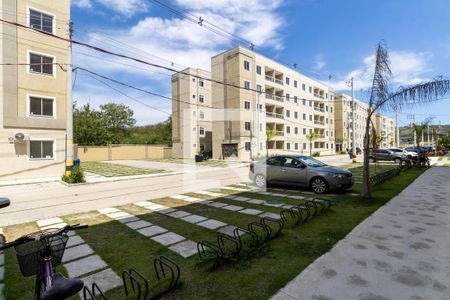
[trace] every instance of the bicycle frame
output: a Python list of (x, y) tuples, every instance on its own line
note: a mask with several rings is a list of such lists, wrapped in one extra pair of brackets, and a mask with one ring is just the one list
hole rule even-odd
[(35, 296), (37, 300), (39, 300), (42, 292), (49, 290), (53, 286), (53, 282), (54, 274), (52, 260), (51, 252), (51, 248), (49, 244), (48, 238), (45, 238), (45, 245), (43, 263), (42, 270), (38, 275), (37, 273), (36, 277)]

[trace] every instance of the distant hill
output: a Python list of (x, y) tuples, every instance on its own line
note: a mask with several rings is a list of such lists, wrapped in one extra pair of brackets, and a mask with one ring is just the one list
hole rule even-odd
[[(400, 140), (403, 142), (410, 142), (410, 144), (413, 140), (413, 131), (412, 127), (408, 126), (404, 126), (399, 128), (400, 134)], [(439, 131), (438, 132), (439, 134), (443, 134), (450, 135), (450, 125), (430, 125), (430, 136), (433, 128), (434, 128)], [(424, 135), (425, 142), (427, 139), (427, 130), (425, 130)]]

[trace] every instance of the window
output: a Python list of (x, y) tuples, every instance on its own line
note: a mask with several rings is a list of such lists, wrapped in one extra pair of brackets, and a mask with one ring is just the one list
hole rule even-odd
[(305, 91), (306, 90), (306, 86), (303, 82), (302, 86), (302, 90)]
[(245, 122), (244, 125), (246, 131), (251, 131), (251, 122)]
[(313, 87), (309, 86), (309, 93), (312, 93), (312, 88)]
[(298, 119), (298, 113), (296, 110), (294, 113), (294, 118), (297, 119)]
[(291, 78), (287, 77), (285, 79), (287, 85), (289, 85), (290, 79)]
[(303, 113), (303, 120), (306, 120), (306, 115), (307, 114)]
[(199, 79), (199, 87), (204, 87), (204, 81), (201, 79)]
[(196, 95), (192, 95), (192, 98), (195, 99), (196, 97)]
[(303, 149), (306, 149), (307, 148), (307, 144), (305, 143), (303, 143)]
[(263, 130), (263, 125), (261, 122), (259, 125), (259, 131), (262, 132)]
[(328, 130), (325, 132), (327, 137), (328, 137)]
[(285, 94), (286, 101), (290, 101), (290, 94), (288, 93)]
[(195, 126), (194, 128), (193, 126), (193, 130), (195, 133), (197, 128)]
[(294, 80), (294, 87), (297, 88), (298, 84), (297, 80)]
[(244, 101), (244, 109), (246, 110), (250, 110), (250, 102), (248, 101)]
[(286, 117), (289, 118), (290, 118), (290, 110), (286, 110)]
[(298, 143), (295, 143), (295, 150), (298, 150)]
[(248, 90), (250, 89), (250, 82), (248, 81), (244, 81), (244, 88)]
[(54, 33), (53, 26), (53, 20), (55, 18), (51, 15), (43, 13), (33, 9), (29, 9), (29, 27), (38, 30), (50, 33)]
[(327, 113), (328, 111), (328, 106), (325, 106), (325, 109)]
[(311, 99), (309, 102), (309, 106), (312, 107), (313, 101)]
[(198, 145), (194, 143), (193, 146), (193, 148), (196, 148), (197, 146)]
[(54, 58), (52, 57), (37, 54), (33, 53), (29, 53), (29, 64), (30, 62), (29, 71), (32, 73), (44, 74), (49, 75), (54, 75)]
[(289, 134), (290, 134), (290, 126), (287, 126), (286, 129), (286, 133)]
[(333, 119), (330, 119), (330, 124), (333, 124)]
[(288, 143), (290, 142), (286, 143), (286, 150), (290, 150), (290, 143)]
[(303, 135), (306, 135), (306, 128), (303, 128)]
[(203, 136), (205, 135), (205, 131), (203, 127), (200, 127), (199, 129), (199, 133), (202, 137)]
[(34, 140), (29, 142), (29, 156), (30, 160), (43, 159), (54, 159), (54, 141), (38, 141)]
[(202, 111), (200, 111), (199, 114), (200, 119), (204, 119), (205, 115), (204, 117), (204, 112)]
[(257, 86), (257, 90), (258, 92), (262, 92), (262, 86), (258, 84)]
[(199, 101), (200, 103), (204, 103), (204, 95), (199, 95)]
[(200, 151), (205, 151), (205, 144), (200, 144)]
[(325, 99), (328, 99), (328, 93), (325, 93)]
[(244, 61), (244, 69), (248, 71), (250, 70), (250, 62), (245, 60)]
[(294, 132), (297, 136), (298, 132), (298, 127), (295, 127), (294, 130)]
[(251, 151), (251, 142), (245, 142), (245, 150), (247, 151)]
[(294, 96), (294, 103), (298, 104), (296, 103), (298, 103), (298, 99), (297, 96)]
[(328, 118), (326, 118), (326, 124), (328, 124)]
[(194, 78), (192, 78), (192, 82), (195, 82), (197, 80)]
[(48, 98), (35, 97), (31, 96), (30, 98), (29, 96), (29, 116), (50, 117), (54, 117), (54, 99)]
[(333, 107), (330, 107), (330, 111), (332, 114), (333, 111)]
[(262, 73), (262, 67), (258, 65), (256, 67), (256, 71), (258, 75), (261, 75)]
[(309, 115), (309, 121), (312, 121), (312, 115)]
[(329, 147), (329, 144), (327, 142), (326, 144), (326, 149), (330, 148)]
[(306, 105), (306, 100), (304, 99), (303, 98), (302, 103), (305, 107)]

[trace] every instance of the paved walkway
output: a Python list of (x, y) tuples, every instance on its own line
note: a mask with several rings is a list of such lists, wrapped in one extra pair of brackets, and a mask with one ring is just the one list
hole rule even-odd
[(318, 259), (277, 293), (271, 299), (334, 300), (349, 299), (372, 300), (394, 300), (450, 299), (450, 167), (432, 167), (401, 193), (358, 226), (329, 252)]

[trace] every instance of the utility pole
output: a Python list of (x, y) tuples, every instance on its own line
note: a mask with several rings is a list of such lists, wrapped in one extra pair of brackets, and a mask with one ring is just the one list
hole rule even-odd
[(430, 145), (430, 126), (428, 122), (427, 127), (427, 145)]
[(356, 140), (355, 135), (356, 137), (355, 128), (355, 120), (354, 111), (355, 107), (354, 92), (354, 80), (352, 76), (349, 82), (346, 83), (351, 87), (351, 93), (352, 97), (351, 104), (351, 111), (352, 131), (352, 162), (355, 163), (356, 163), (356, 146), (355, 144)]
[(399, 129), (398, 114), (399, 110), (398, 112), (398, 107), (396, 107), (396, 147), (399, 148), (400, 146), (400, 134)]
[[(417, 140), (416, 131), (412, 125), (413, 130), (414, 144), (415, 147), (417, 144)], [(412, 120), (412, 124), (416, 125), (415, 120), (415, 116), (413, 113), (412, 115), (408, 115), (408, 119)]]
[(66, 104), (66, 144), (65, 173), (66, 177), (71, 175), (71, 171), (73, 167), (74, 161), (73, 132), (73, 111), (72, 88), (72, 66), (71, 62), (72, 52), (73, 23), (73, 22), (69, 20), (69, 36), (70, 40), (68, 48), (67, 64), (66, 69), (66, 97), (67, 95)]
[(257, 134), (257, 150), (256, 152), (257, 154), (258, 159), (260, 155), (260, 112), (261, 114), (260, 107), (260, 97), (261, 93), (259, 90), (257, 93), (257, 105), (256, 109), (257, 117), (257, 124), (256, 128)]

